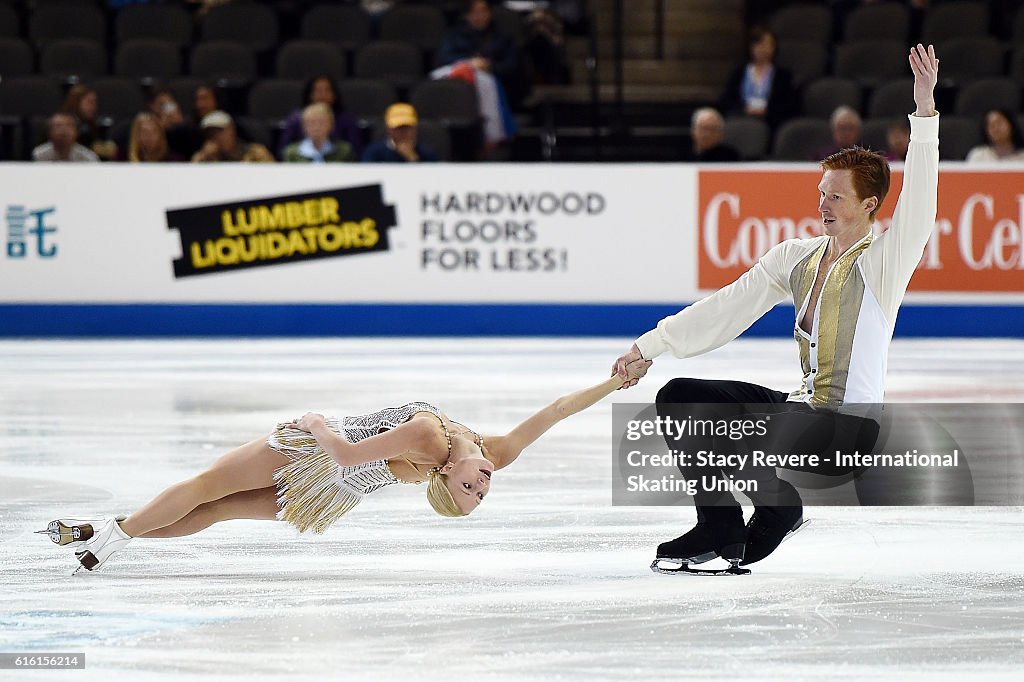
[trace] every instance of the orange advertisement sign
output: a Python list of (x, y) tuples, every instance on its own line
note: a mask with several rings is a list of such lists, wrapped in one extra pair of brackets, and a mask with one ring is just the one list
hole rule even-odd
[[(940, 172), (936, 227), (910, 285), (910, 291), (951, 292), (1024, 292), (1024, 172), (965, 172), (944, 170)], [(754, 170), (701, 170), (698, 174), (698, 288), (715, 289), (728, 284), (752, 266), (768, 249), (786, 239), (812, 237), (822, 234), (821, 218), (817, 211), (820, 171)], [(878, 216), (883, 229), (887, 229), (902, 185), (902, 172), (893, 171), (890, 191)]]

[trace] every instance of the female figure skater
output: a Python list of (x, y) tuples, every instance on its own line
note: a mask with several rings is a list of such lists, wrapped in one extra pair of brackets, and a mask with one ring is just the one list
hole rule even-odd
[(75, 547), (81, 569), (96, 570), (134, 538), (167, 538), (191, 535), (215, 523), (232, 519), (283, 519), (301, 531), (321, 533), (360, 502), (365, 495), (395, 483), (426, 483), (426, 497), (433, 510), (451, 518), (469, 514), (481, 504), (489, 492), (493, 473), (514, 462), (523, 450), (559, 421), (590, 406), (644, 372), (650, 363), (641, 359), (627, 366), (629, 380), (615, 375), (597, 385), (560, 397), (504, 435), (485, 436), (451, 419), (431, 404), (415, 402), (366, 415), (338, 419), (312, 413), (278, 426), (267, 438), (254, 440), (223, 455), (208, 470), (168, 488), (130, 516), (95, 520), (58, 519), (50, 523), (44, 532), (58, 545)]

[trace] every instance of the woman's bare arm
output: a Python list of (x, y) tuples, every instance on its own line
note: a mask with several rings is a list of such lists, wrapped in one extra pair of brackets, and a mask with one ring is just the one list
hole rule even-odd
[(505, 436), (488, 437), (488, 450), (495, 460), (495, 468), (500, 469), (512, 463), (522, 451), (558, 422), (593, 405), (622, 386), (625, 380), (617, 374), (597, 385), (562, 396), (521, 423)]
[(426, 455), (431, 458), (442, 450), (447, 457), (447, 446), (437, 422), (426, 419), (413, 419), (385, 432), (366, 438), (356, 443), (351, 443), (330, 429), (320, 414), (308, 414), (294, 423), (295, 427), (310, 433), (324, 451), (342, 466), (354, 466), (368, 462), (400, 456), (407, 456), (411, 453)]

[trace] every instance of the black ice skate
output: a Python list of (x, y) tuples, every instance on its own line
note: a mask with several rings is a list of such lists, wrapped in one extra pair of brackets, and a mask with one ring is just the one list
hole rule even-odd
[(766, 558), (784, 541), (806, 525), (802, 513), (802, 507), (757, 507), (747, 526), (747, 535), (744, 558), (739, 565), (748, 565)]
[[(698, 524), (684, 535), (659, 545), (656, 557), (650, 568), (657, 573), (682, 573), (694, 575), (746, 575), (751, 571), (738, 567), (744, 556), (745, 529), (742, 524), (741, 510), (737, 507), (719, 508), (698, 508)], [(724, 569), (692, 569), (689, 565), (704, 563), (720, 557), (731, 565)], [(661, 562), (678, 565), (673, 568), (662, 566)]]
[[(102, 526), (105, 520), (101, 518), (81, 519), (65, 518), (51, 521), (45, 530), (35, 531), (36, 534), (46, 534), (51, 541), (60, 546), (76, 547), (81, 545), (92, 538), (97, 530)], [(120, 521), (124, 520), (127, 516), (119, 515), (115, 520)]]

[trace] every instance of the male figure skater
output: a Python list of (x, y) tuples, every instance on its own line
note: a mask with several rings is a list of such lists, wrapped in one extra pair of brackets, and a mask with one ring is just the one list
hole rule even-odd
[[(828, 422), (829, 434), (848, 430), (852, 438), (864, 437), (864, 420), (858, 417), (857, 404), (882, 403), (888, 350), (900, 304), (934, 226), (937, 200), (939, 117), (933, 106), (938, 64), (933, 46), (916, 45), (908, 56), (914, 79), (915, 112), (910, 116), (911, 136), (902, 189), (888, 232), (874, 237), (871, 227), (889, 187), (889, 167), (882, 155), (859, 148), (843, 149), (822, 161), (823, 174), (818, 187), (823, 236), (788, 240), (774, 247), (736, 281), (657, 324), (614, 363), (612, 371), (627, 380), (624, 387), (633, 386), (640, 378), (628, 380), (625, 365), (641, 359), (648, 361), (638, 374), (644, 374), (652, 361), (667, 350), (679, 358), (692, 357), (720, 347), (735, 338), (780, 301), (791, 297), (796, 309), (795, 330), (803, 374), (801, 386), (790, 395), (745, 382), (673, 379), (659, 391), (657, 399), (659, 416), (678, 403), (776, 403), (802, 432), (813, 432), (819, 422)], [(689, 573), (688, 565), (721, 556), (733, 565), (728, 572), (746, 573), (737, 566), (753, 563), (769, 555), (802, 521), (802, 502), (796, 490), (771, 470), (758, 472), (760, 494), (750, 496), (756, 509), (745, 527), (740, 506), (731, 493), (700, 490), (694, 497), (698, 522), (690, 532), (658, 546), (657, 559), (677, 562)], [(685, 478), (725, 478), (723, 469), (680, 467)], [(867, 434), (873, 445), (877, 424)]]

